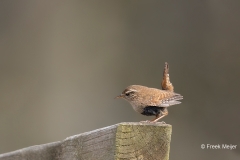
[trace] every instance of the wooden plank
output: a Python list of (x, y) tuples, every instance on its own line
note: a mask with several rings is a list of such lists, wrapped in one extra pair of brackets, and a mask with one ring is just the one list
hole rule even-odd
[(29, 159), (40, 160), (80, 160), (78, 159), (85, 160), (169, 160), (169, 154), (170, 148), (171, 132), (172, 130), (171, 125), (159, 123), (145, 123), (125, 122), (92, 131), (69, 137), (62, 141), (46, 144), (34, 146), (7, 153), (0, 155), (0, 160), (25, 160)]

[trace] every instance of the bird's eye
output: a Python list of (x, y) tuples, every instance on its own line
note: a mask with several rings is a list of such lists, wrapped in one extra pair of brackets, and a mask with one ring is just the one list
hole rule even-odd
[(125, 97), (132, 97), (134, 95), (134, 91), (130, 90), (125, 90), (123, 93)]

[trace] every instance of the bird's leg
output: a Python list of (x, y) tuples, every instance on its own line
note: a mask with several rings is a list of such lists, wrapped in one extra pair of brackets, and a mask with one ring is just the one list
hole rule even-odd
[(167, 108), (165, 108), (160, 112), (161, 113), (157, 115), (155, 119), (154, 119), (149, 122), (156, 122), (162, 118), (168, 115), (168, 111)]

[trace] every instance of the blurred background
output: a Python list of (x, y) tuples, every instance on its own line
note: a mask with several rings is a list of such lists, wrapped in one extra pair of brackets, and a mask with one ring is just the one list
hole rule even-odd
[[(183, 95), (184, 99), (182, 105), (172, 106), (169, 110), (169, 116), (162, 119), (173, 126), (170, 156), (171, 160), (201, 159), (240, 160), (240, 82), (240, 0), (226, 1), (222, 0), (200, 1), (187, 0), (183, 1), (158, 1), (130, 0), (80, 1), (74, 0), (68, 1), (60, 0), (44, 1), (30, 0), (1, 0), (0, 5), (0, 126), (0, 153), (7, 152), (34, 145), (63, 140), (67, 137), (122, 122), (136, 122), (152, 118), (143, 116), (134, 112), (130, 104), (122, 100), (115, 100), (114, 97), (120, 94), (126, 86), (133, 84), (139, 84), (160, 89), (164, 62), (168, 62), (170, 66), (170, 76), (176, 92)], [(200, 144), (229, 144), (238, 145), (236, 150), (204, 150), (200, 149)]]

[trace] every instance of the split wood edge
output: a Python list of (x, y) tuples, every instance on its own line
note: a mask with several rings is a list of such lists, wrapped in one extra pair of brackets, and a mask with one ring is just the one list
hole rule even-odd
[(76, 159), (87, 160), (169, 160), (170, 145), (172, 129), (172, 126), (168, 124), (162, 124), (161, 122), (155, 123), (148, 123), (126, 122), (121, 123), (84, 133), (77, 135), (69, 137), (62, 141), (39, 145), (29, 147), (3, 154), (0, 154), (0, 160), (23, 160), (27, 159), (42, 160), (65, 160), (69, 159), (78, 160)]

